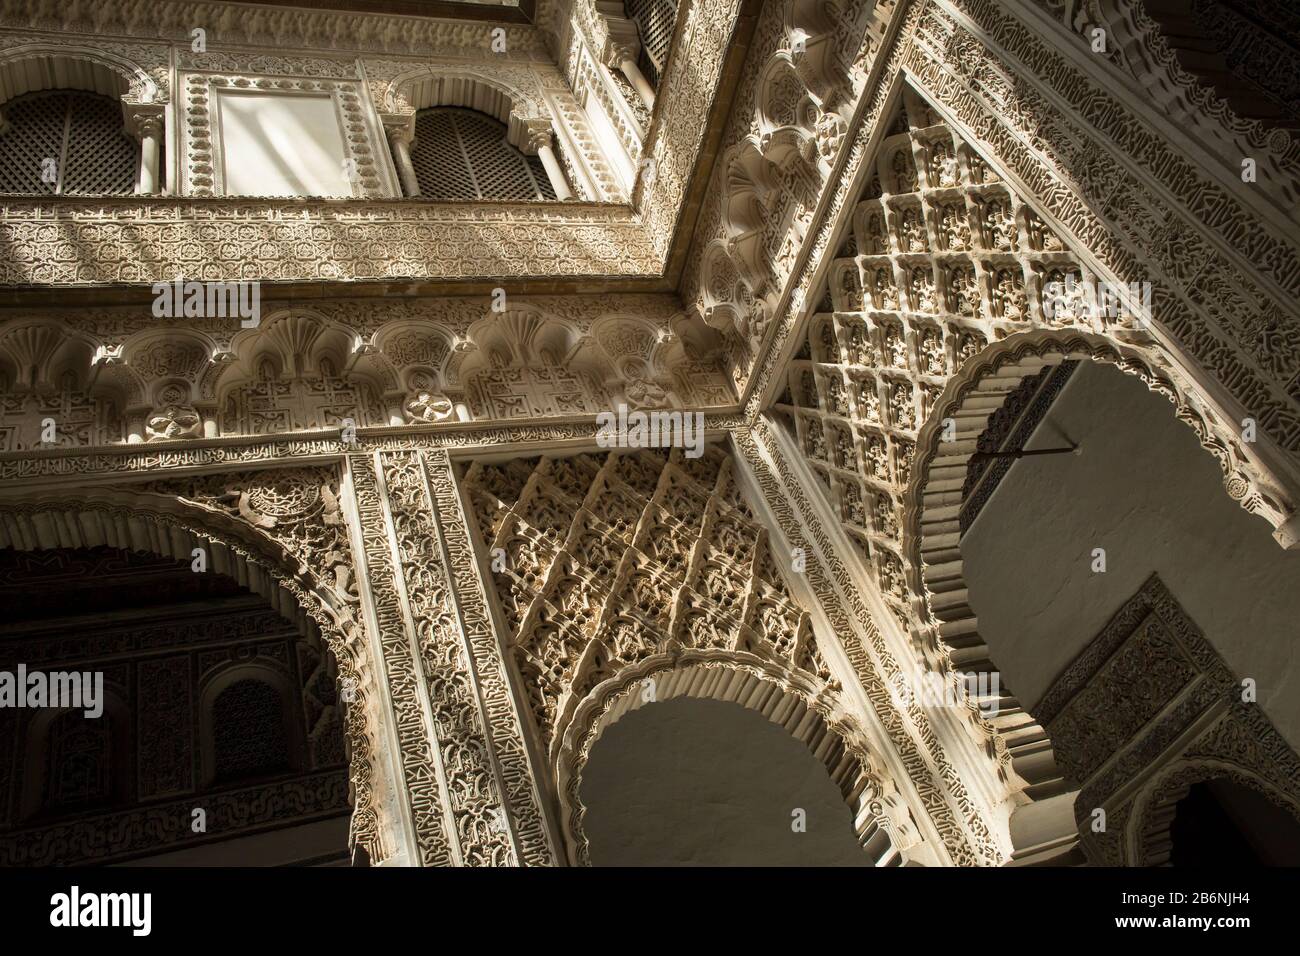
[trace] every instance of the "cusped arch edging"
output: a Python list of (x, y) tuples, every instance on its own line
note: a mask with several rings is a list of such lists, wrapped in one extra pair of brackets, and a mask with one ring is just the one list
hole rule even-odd
[[(956, 671), (973, 676), (996, 671), (969, 600), (960, 545), (960, 513), (968, 463), (990, 418), (1025, 377), (1067, 360), (1103, 361), (1141, 379), (1149, 389), (1172, 401), (1176, 417), (1190, 427), (1223, 471), (1225, 491), (1249, 512), (1267, 518), (1284, 546), (1291, 514), (1273, 480), (1246, 457), (1237, 437), (1215, 417), (1207, 402), (1152, 350), (1122, 344), (1104, 335), (1072, 329), (1027, 331), (1006, 337), (969, 359), (947, 383), (918, 434), (918, 450), (904, 498), (903, 550), (914, 607)], [(1028, 798), (1038, 800), (1063, 792), (1047, 732), (1003, 689), (999, 698), (972, 696), (1005, 740), (1004, 768), (1018, 777)], [(953, 440), (943, 441), (944, 421), (955, 424)]]
[(586, 810), (580, 798), (581, 775), (595, 743), (607, 728), (646, 702), (643, 692), (647, 681), (654, 680), (653, 702), (689, 697), (735, 703), (778, 724), (806, 746), (823, 765), (848, 804), (859, 843), (877, 866), (935, 864), (895, 787), (881, 775), (866, 746), (864, 733), (840, 706), (836, 695), (809, 675), (803, 675), (749, 653), (688, 649), (655, 654), (601, 682), (578, 703), (556, 746), (552, 762), (560, 808), (559, 821), (569, 865), (591, 866), (589, 847), (582, 823)]
[(553, 117), (540, 96), (528, 92), (489, 73), (464, 69), (436, 72), (427, 65), (401, 73), (391, 81), (384, 96), (385, 109), (390, 113), (406, 116), (426, 108), (455, 107), (474, 110), (497, 119), (507, 127), (507, 141), (525, 154), (535, 153), (536, 149), (529, 142), (530, 127), (543, 121), (554, 127)]
[(349, 782), (353, 805), (349, 843), (365, 852), (372, 863), (383, 860), (397, 848), (388, 846), (375, 789), (377, 727), (372, 726), (374, 681), (361, 628), (338, 607), (338, 601), (316, 582), (299, 582), (299, 562), (273, 542), (260, 540), (252, 530), (241, 530), (235, 521), (170, 496), (115, 489), (100, 489), (75, 499), (62, 492), (40, 493), (0, 502), (0, 547), (26, 551), (46, 549), (107, 547), (151, 553), (190, 563), (196, 548), (205, 550), (210, 571), (226, 575), (268, 600), (273, 609), (302, 630), (314, 623), (334, 657), (340, 683), (347, 683), (353, 691), (351, 704), (344, 709), (344, 729), (349, 751)]
[(1288, 795), (1255, 773), (1227, 760), (1196, 759), (1176, 762), (1147, 784), (1134, 802), (1134, 807), (1122, 846), (1123, 858), (1122, 865), (1148, 867), (1169, 865), (1172, 846), (1170, 833), (1177, 805), (1188, 793), (1192, 785), (1218, 780), (1226, 780), (1254, 791), (1291, 815), (1300, 825), (1300, 804), (1293, 793)]
[(145, 68), (120, 55), (102, 49), (73, 45), (53, 44), (36, 42), (15, 46), (0, 53), (0, 81), (5, 89), (19, 89), (24, 92), (51, 87), (33, 86), (16, 79), (18, 64), (28, 60), (37, 59), (61, 63), (84, 62), (113, 74), (121, 80), (125, 90), (106, 91), (96, 88), (96, 92), (122, 97), (122, 101), (135, 105), (164, 103), (167, 99), (166, 91)]

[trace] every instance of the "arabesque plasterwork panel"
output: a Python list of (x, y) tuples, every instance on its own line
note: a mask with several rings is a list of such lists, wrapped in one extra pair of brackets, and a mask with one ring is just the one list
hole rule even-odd
[[(593, 3), (540, 4), (537, 27), (509, 24), (509, 54), (485, 60), (491, 25), (432, 19), (402, 33), (372, 16), (184, 2), (42, 9), (33, 24), (15, 0), (0, 0), (0, 55), (78, 47), (53, 32), (70, 26), (105, 37), (134, 99), (144, 92), (178, 111), (193, 191), (216, 190), (203, 100), (213, 84), (339, 92), (358, 127), (365, 200), (239, 200), (215, 196), (5, 200), (0, 284), (31, 289), (145, 284), (171, 278), (317, 283), (321, 295), (268, 304), (256, 329), (222, 318), (155, 319), (147, 307), (7, 308), (0, 332), (0, 542), (30, 548), (105, 539), (158, 549), (171, 527), (242, 557), (319, 626), (359, 696), (347, 712), (356, 843), (376, 862), (490, 865), (586, 862), (577, 781), (593, 740), (641, 677), (730, 668), (763, 693), (788, 692), (845, 739), (860, 771), (844, 777), (865, 845), (887, 832), (888, 858), (991, 866), (1012, 856), (1006, 818), (1026, 800), (1005, 731), (967, 705), (943, 719), (915, 703), (906, 685), (924, 669), (959, 682), (938, 634), (962, 618), (960, 564), (925, 576), (936, 546), (921, 533), (942, 417), (959, 413), (989, 378), (1085, 357), (1116, 363), (1168, 397), (1222, 467), (1227, 492), (1282, 531), (1294, 521), (1300, 418), (1297, 242), (1220, 168), (1233, 143), (1265, 148), (1280, 191), (1292, 188), (1296, 145), (1215, 112), (1228, 127), (1215, 162), (1174, 142), (1119, 86), (1059, 55), (1070, 34), (1029, 29), (1016, 2), (927, 0), (831, 5), (703, 0), (682, 4), (678, 40), (649, 129), (617, 131), (639, 163), (632, 204), (625, 204), (570, 85), (603, 41)], [(379, 114), (410, 113), (403, 89), (435, 57), (517, 92), (520, 115), (552, 122), (578, 149), (561, 159), (575, 184), (588, 173), (601, 202), (461, 204), (388, 200)], [(597, 413), (617, 405), (706, 412), (707, 433), (736, 451), (622, 474), (637, 458), (594, 452)], [(1150, 312), (1093, 320), (1080, 300), (1045, 314), (1049, 289), (1087, 279), (1150, 284)], [(505, 309), (483, 296), (343, 299), (334, 282), (471, 280), (505, 286)], [(712, 116), (740, 16), (755, 18), (728, 117)], [(1236, 715), (1207, 738), (1205, 758), (1225, 761), (1245, 747)], [(523, 280), (570, 280), (585, 291), (571, 296), (514, 293)], [(781, 542), (810, 550), (807, 572), (788, 588)], [(532, 566), (533, 576), (488, 573), (493, 547)], [(1160, 39), (1139, 16), (1124, 56)], [(212, 53), (188, 50), (192, 25), (208, 24)], [(701, 199), (693, 235), (677, 235), (690, 196)], [(1192, 778), (1183, 773), (1150, 798), (1158, 809)], [(1236, 426), (1244, 415), (1257, 420), (1262, 441), (1244, 443)], [(1020, 723), (1013, 731), (1049, 747), (1043, 728)], [(706, 155), (711, 122), (723, 124), (716, 157)], [(818, 647), (815, 622), (825, 620), (835, 643)], [(757, 491), (747, 504), (735, 475)]]

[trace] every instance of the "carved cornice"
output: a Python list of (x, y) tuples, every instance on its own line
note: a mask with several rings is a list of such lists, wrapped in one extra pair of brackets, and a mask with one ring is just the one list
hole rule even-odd
[[(0, 29), (164, 40), (190, 47), (192, 29), (203, 28), (210, 48), (242, 45), (287, 50), (331, 50), (419, 56), (438, 55), (479, 55), (491, 49), (492, 30), (503, 25), (486, 21), (403, 17), (291, 7), (263, 7), (206, 0), (123, 0), (109, 7), (94, 0), (77, 0), (43, 5), (35, 13), (27, 0), (0, 1)], [(526, 23), (506, 24), (512, 55), (541, 59), (548, 58), (545, 31)]]
[[(299, 199), (270, 200), (134, 197), (120, 200), (9, 200), (0, 222), (0, 235), (16, 252), (0, 264), (0, 285), (27, 287), (138, 284), (167, 281), (178, 275), (233, 281), (255, 275), (266, 282), (411, 281), (428, 283), (475, 278), (558, 280), (610, 275), (630, 279), (656, 279), (662, 276), (662, 253), (637, 216), (625, 206), (495, 202), (465, 203)], [(152, 256), (140, 257), (140, 249), (154, 250)]]

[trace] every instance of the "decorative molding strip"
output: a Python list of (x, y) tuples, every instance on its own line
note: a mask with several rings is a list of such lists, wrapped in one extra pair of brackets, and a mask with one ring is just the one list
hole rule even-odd
[(442, 583), (457, 614), (469, 669), (481, 701), (482, 715), (500, 774), (500, 787), (506, 797), (516, 853), (522, 865), (554, 865), (558, 855), (551, 842), (541, 806), (542, 772), (531, 763), (524, 740), (524, 729), (508, 683), (508, 668), (488, 612), (466, 517), (447, 452), (439, 450), (414, 454), (422, 462), (423, 478), (430, 499), (425, 511), (435, 524), (445, 563), (436, 556), (424, 554), (419, 565), (427, 577), (432, 568), (440, 570)]
[(953, 862), (959, 865), (999, 865), (1004, 857), (984, 820), (982, 811), (975, 805), (920, 706), (913, 697), (901, 712), (896, 687), (905, 679), (898, 661), (887, 647), (847, 568), (837, 555), (798, 479), (785, 461), (766, 421), (760, 421), (752, 429), (733, 432), (735, 444), (789, 541), (814, 541), (816, 560), (808, 563), (806, 578), (853, 667), (855, 674), (888, 734)]
[[(413, 56), (480, 55), (491, 51), (492, 31), (503, 24), (486, 21), (424, 18), (276, 6), (258, 6), (202, 0), (121, 0), (108, 7), (94, 0), (69, 0), (34, 11), (29, 0), (3, 0), (0, 4), (0, 29), (39, 31), (57, 35), (77, 34), (159, 40), (190, 47), (192, 29), (205, 29), (210, 47), (246, 46), (295, 51), (337, 50)], [(511, 55), (542, 59), (549, 58), (545, 31), (526, 23), (507, 23)], [(542, 0), (540, 7), (550, 7), (554, 0)]]
[(355, 519), (360, 532), (353, 551), (357, 577), (366, 583), (362, 601), (383, 655), (382, 673), (390, 696), (395, 735), (396, 763), (402, 768), (404, 791), (396, 798), (409, 806), (421, 866), (444, 866), (460, 863), (459, 846), (450, 843), (447, 832), (456, 833), (447, 808), (446, 775), (442, 763), (441, 743), (426, 719), (429, 694), (413, 652), (415, 637), (404, 615), (391, 552), (385, 494), (376, 475), (377, 464), (370, 455), (355, 454), (348, 457), (348, 470), (355, 499)]
[[(659, 279), (664, 265), (657, 243), (627, 207), (582, 203), (437, 202), (433, 201), (134, 197), (109, 200), (9, 199), (0, 213), (0, 239), (15, 251), (0, 264), (0, 286), (36, 287), (137, 284), (199, 276), (211, 281), (315, 282), (356, 281), (573, 278), (611, 275), (624, 279)], [(195, 142), (202, 156), (211, 156), (211, 144)]]
[[(495, 425), (480, 427), (441, 425), (358, 430), (356, 446), (342, 444), (337, 426), (310, 434), (161, 442), (144, 446), (121, 446), (121, 450), (0, 452), (0, 499), (21, 481), (42, 485), (44, 479), (63, 477), (81, 480), (103, 477), (157, 476), (158, 471), (218, 471), (235, 467), (335, 461), (348, 452), (445, 448), (449, 450), (491, 449), (496, 451), (546, 446), (595, 447), (598, 428), (593, 415), (580, 421), (562, 420), (545, 424)], [(741, 424), (735, 415), (722, 413), (705, 417), (706, 433), (712, 436)]]

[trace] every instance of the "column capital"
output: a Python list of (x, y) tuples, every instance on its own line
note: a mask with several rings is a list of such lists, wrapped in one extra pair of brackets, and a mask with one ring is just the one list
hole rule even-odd
[(611, 32), (606, 38), (601, 50), (600, 57), (603, 64), (611, 69), (619, 69), (624, 62), (630, 61), (635, 62), (639, 51), (639, 44), (634, 33), (631, 37), (621, 37)]
[(165, 104), (124, 103), (125, 126), (128, 133), (138, 140), (148, 137), (161, 137), (165, 123)]
[(521, 150), (527, 155), (535, 155), (545, 148), (552, 147), (554, 136), (552, 124), (550, 118), (540, 117), (524, 121), (520, 145)]
[(391, 142), (402, 142), (409, 146), (414, 142), (414, 121), (416, 113), (413, 111), (408, 113), (381, 113), (380, 118), (385, 134)]
[(626, 60), (636, 60), (640, 47), (639, 34), (635, 23), (625, 17), (606, 12), (601, 14), (601, 19), (605, 28), (600, 39), (600, 60), (608, 67), (616, 69)]

